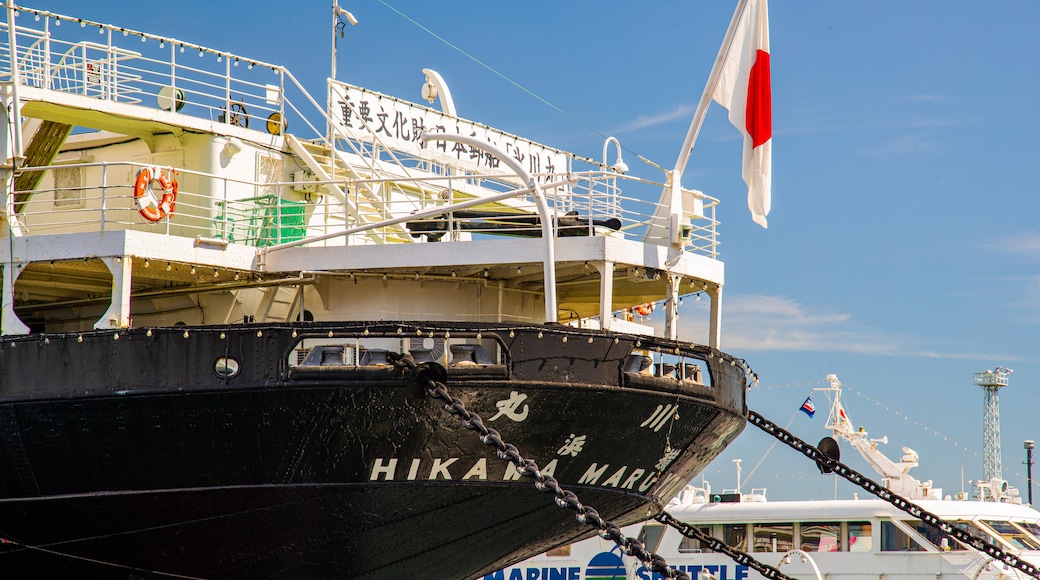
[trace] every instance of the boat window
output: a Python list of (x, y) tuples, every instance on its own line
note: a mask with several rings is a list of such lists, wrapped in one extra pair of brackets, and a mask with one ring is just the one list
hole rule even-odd
[[(706, 545), (701, 543), (699, 540), (683, 536), (679, 545), (678, 550), (681, 553), (705, 553), (713, 551)], [(705, 527), (698, 529), (706, 535), (710, 535), (710, 529)]]
[(955, 521), (954, 525), (971, 534), (995, 545), (1002, 545), (989, 531), (984, 529), (980, 526), (973, 522), (967, 521)]
[(666, 377), (711, 386), (711, 375), (705, 369), (709, 368), (704, 360), (697, 358), (661, 353), (658, 361), (653, 361), (654, 356), (650, 353), (651, 367), (640, 371), (645, 374), (649, 373), (659, 377)]
[(1014, 524), (1030, 534), (1036, 539), (1040, 539), (1040, 524), (1035, 523), (1031, 522), (1014, 522)]
[(840, 524), (835, 522), (821, 523), (807, 523), (801, 523), (801, 550), (808, 552), (836, 552), (841, 550), (840, 537)]
[(786, 552), (793, 549), (793, 536), (794, 523), (779, 523), (777, 524), (755, 524), (754, 528), (754, 552)]
[(736, 548), (746, 552), (747, 536), (747, 524), (723, 524), (723, 540), (728, 546)]
[(914, 519), (915, 520), (904, 520), (904, 523), (913, 528), (939, 550), (946, 551), (959, 551), (968, 549), (955, 539), (923, 521)]
[(926, 551), (923, 547), (907, 534), (900, 529), (894, 522), (886, 521), (881, 522), (881, 539), (882, 551), (887, 552), (905, 552)]
[(847, 550), (851, 552), (872, 552), (872, 528), (870, 522), (848, 522), (847, 526), (848, 534), (848, 539)]
[(639, 535), (639, 541), (642, 542), (646, 550), (656, 553), (660, 544), (661, 540), (666, 528), (664, 525), (648, 524), (644, 526)]
[(1008, 521), (988, 520), (983, 520), (983, 523), (993, 529), (1003, 538), (1017, 548), (1025, 550), (1036, 550), (1040, 549), (1040, 544), (1027, 533), (1016, 527)]
[(546, 552), (546, 556), (551, 557), (567, 557), (571, 556), (571, 545), (567, 544), (550, 550)]

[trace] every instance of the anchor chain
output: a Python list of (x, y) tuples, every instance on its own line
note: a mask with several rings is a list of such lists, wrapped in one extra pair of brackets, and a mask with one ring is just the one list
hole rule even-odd
[(983, 539), (979, 538), (960, 528), (925, 510), (840, 462), (823, 454), (819, 449), (804, 441), (755, 412), (749, 409), (748, 418), (750, 422), (778, 440), (804, 455), (818, 464), (830, 470), (856, 485), (914, 517), (969, 546), (1007, 565), (1015, 568), (1035, 578), (1040, 579), (1040, 568), (1018, 557)]
[(496, 429), (485, 426), (479, 414), (467, 410), (461, 400), (450, 395), (444, 382), (446, 374), (440, 365), (426, 362), (417, 364), (409, 353), (388, 353), (387, 358), (394, 366), (416, 374), (428, 395), (444, 402), (444, 409), (459, 418), (466, 429), (476, 431), (481, 442), (496, 449), (497, 456), (513, 464), (519, 474), (533, 479), (537, 491), (552, 493), (558, 506), (573, 511), (578, 522), (594, 528), (599, 536), (616, 543), (625, 555), (636, 557), (650, 570), (666, 578), (681, 580), (691, 580), (686, 572), (669, 567), (664, 558), (646, 549), (638, 539), (624, 536), (618, 526), (612, 522), (604, 520), (594, 508), (582, 504), (574, 493), (561, 487), (555, 478), (541, 473), (536, 461), (522, 457), (514, 445), (504, 442)]
[(672, 527), (679, 531), (683, 536), (694, 539), (709, 547), (713, 551), (725, 554), (737, 563), (753, 569), (766, 578), (773, 580), (794, 580), (778, 569), (763, 563), (746, 553), (730, 546), (722, 541), (703, 532), (697, 527), (678, 520), (665, 510), (654, 518), (659, 522)]

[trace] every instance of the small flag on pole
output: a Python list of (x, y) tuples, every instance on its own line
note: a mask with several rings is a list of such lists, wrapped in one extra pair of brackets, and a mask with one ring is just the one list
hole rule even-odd
[(815, 406), (810, 397), (812, 396), (808, 397), (800, 408), (800, 410), (807, 414), (811, 418), (813, 418), (815, 413)]

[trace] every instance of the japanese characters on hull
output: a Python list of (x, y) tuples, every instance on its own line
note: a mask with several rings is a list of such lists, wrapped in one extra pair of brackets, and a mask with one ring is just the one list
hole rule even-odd
[[(561, 471), (570, 472), (575, 479), (571, 483), (631, 490), (646, 493), (659, 481), (664, 473), (682, 452), (682, 445), (671, 446), (672, 427), (679, 419), (679, 404), (658, 404), (648, 416), (642, 414), (628, 418), (638, 431), (649, 434), (662, 446), (662, 454), (653, 467), (630, 464), (625, 455), (618, 455), (605, 451), (601, 443), (589, 458), (586, 447), (590, 442), (589, 436), (584, 433), (561, 431), (562, 445), (550, 452), (551, 457), (538, 462), (541, 473), (548, 476), (561, 477)], [(372, 462), (368, 477), (370, 481), (454, 480), (459, 481), (516, 481), (522, 477), (511, 462), (490, 461), (485, 457), (475, 457), (463, 451), (461, 457), (378, 457)], [(497, 412), (488, 419), (489, 423), (523, 423), (538, 413), (539, 409), (536, 402), (529, 399), (527, 393), (513, 390), (508, 398), (495, 401)], [(673, 483), (681, 476), (671, 473), (664, 476), (667, 486)], [(685, 436), (677, 432), (681, 441)]]

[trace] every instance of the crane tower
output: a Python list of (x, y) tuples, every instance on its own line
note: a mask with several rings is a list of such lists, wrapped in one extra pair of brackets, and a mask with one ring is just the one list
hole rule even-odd
[(974, 373), (974, 383), (984, 389), (983, 461), (984, 481), (1002, 480), (1002, 471), (1000, 437), (1000, 428), (998, 398), (998, 390), (1008, 385), (1008, 377), (1012, 371), (1003, 367), (997, 367), (994, 371), (988, 370), (981, 373)]

